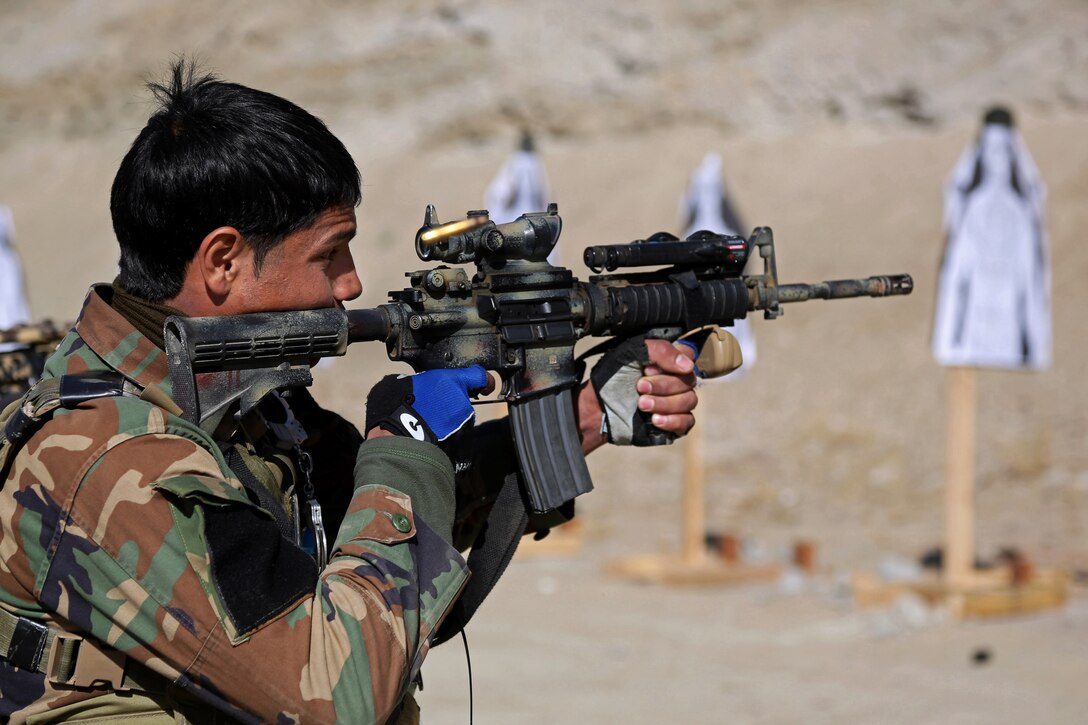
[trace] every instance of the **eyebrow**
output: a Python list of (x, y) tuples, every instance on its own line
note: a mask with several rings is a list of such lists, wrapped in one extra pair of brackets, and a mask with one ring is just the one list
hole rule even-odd
[(357, 234), (357, 228), (354, 227), (349, 230), (344, 230), (324, 239), (320, 244), (321, 248), (336, 246), (344, 242), (350, 242)]

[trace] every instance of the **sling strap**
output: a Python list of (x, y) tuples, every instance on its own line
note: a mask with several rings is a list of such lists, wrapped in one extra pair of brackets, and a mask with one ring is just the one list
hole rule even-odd
[(472, 576), (435, 635), (433, 644), (437, 645), (446, 641), (461, 631), (496, 584), (508, 565), (528, 524), (528, 513), (522, 494), (519, 473), (513, 472), (506, 476), (503, 486), (488, 516), (486, 524), (474, 543), (467, 561)]
[(51, 684), (77, 688), (148, 691), (145, 687), (137, 683), (125, 672), (128, 659), (123, 653), (78, 635), (55, 629), (37, 621), (0, 609), (0, 658), (21, 669), (43, 673)]
[(7, 474), (7, 467), (19, 449), (44, 423), (57, 408), (74, 409), (82, 403), (101, 398), (122, 395), (140, 397), (143, 392), (140, 387), (129, 381), (122, 374), (112, 371), (95, 371), (67, 375), (41, 380), (29, 389), (22, 398), (12, 403), (0, 413), (0, 487)]

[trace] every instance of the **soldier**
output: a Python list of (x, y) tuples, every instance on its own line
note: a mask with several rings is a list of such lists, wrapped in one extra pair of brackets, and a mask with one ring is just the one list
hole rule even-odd
[[(197, 316), (341, 306), (362, 292), (350, 249), (361, 183), (348, 152), (318, 119), (280, 97), (206, 76), (178, 62), (167, 85), (151, 85), (161, 104), (124, 157), (112, 187), (111, 210), (121, 252), (119, 277), (113, 284), (92, 286), (76, 325), (47, 364), (44, 377), (6, 424), (6, 443), (0, 453), (0, 718), (16, 722), (133, 719), (150, 722), (382, 722), (416, 715), (412, 686), (437, 630), (465, 586), (469, 571), (459, 551), (516, 465), (506, 422), (496, 421), (476, 429), (476, 465), (457, 484), (447, 450), (474, 425), (469, 395), (492, 384), (483, 369), (443, 370), (381, 380), (368, 397), (365, 440), (350, 424), (319, 407), (304, 389), (273, 394), (240, 422), (229, 416), (213, 437), (183, 420), (172, 398), (162, 336), (168, 314)], [(663, 428), (683, 435), (691, 428), (695, 398), (690, 352), (652, 340), (633, 364), (647, 360), (646, 374), (625, 392)], [(602, 445), (608, 420), (592, 384), (575, 392), (584, 451)], [(304, 515), (311, 501), (318, 505), (331, 539), (323, 568), (312, 555), (315, 518)]]

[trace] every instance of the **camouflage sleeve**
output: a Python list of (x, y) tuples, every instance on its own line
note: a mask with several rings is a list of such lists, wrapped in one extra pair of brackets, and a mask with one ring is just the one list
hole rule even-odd
[[(339, 532), (329, 565), (321, 572), (301, 550), (281, 537), (270, 515), (249, 504), (236, 481), (222, 475), (218, 459), (194, 439), (165, 428), (156, 408), (137, 436), (122, 431), (100, 440), (86, 435), (87, 426), (64, 421), (81, 416), (58, 416), (45, 440), (16, 458), (22, 520), (5, 529), (23, 537), (15, 544), (23, 553), (4, 562), (28, 595), (56, 613), (59, 620), (122, 651), (204, 701), (242, 718), (273, 722), (367, 722), (384, 720), (398, 703), (427, 651), (429, 638), (464, 585), (467, 573), (463, 559), (415, 513), (409, 498), (397, 490), (397, 479), (408, 477), (453, 486), (450, 464), (424, 451), (382, 452), (366, 470), (374, 479), (359, 482)], [(79, 485), (64, 487), (54, 475), (77, 468)]]

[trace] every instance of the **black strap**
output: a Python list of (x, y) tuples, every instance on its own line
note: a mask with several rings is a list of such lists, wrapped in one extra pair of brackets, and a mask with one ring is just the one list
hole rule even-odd
[[(82, 637), (60, 632), (41, 622), (0, 609), (0, 660), (20, 669), (45, 674), (49, 681), (77, 686), (91, 683), (76, 682), (81, 672), (76, 668), (81, 656), (93, 659), (97, 652), (83, 653), (83, 646), (93, 651), (96, 647)], [(116, 686), (121, 686), (124, 664), (119, 664), (117, 671)], [(91, 663), (90, 672), (100, 673)]]
[(74, 409), (82, 403), (96, 399), (125, 395), (125, 376), (119, 372), (110, 370), (104, 371), (90, 371), (64, 375), (59, 378), (59, 395), (61, 408)]
[(0, 420), (0, 487), (6, 477), (8, 467), (23, 444), (41, 428), (57, 407), (72, 409), (87, 401), (99, 398), (129, 394), (136, 395), (139, 388), (130, 385), (126, 391), (126, 378), (116, 371), (88, 371), (40, 380), (28, 390), (6, 420)]
[(520, 476), (516, 471), (507, 475), (502, 488), (490, 512), (486, 523), (477, 538), (468, 557), (468, 564), (472, 577), (435, 635), (433, 641), (434, 646), (443, 643), (461, 631), (496, 584), (508, 565), (528, 525), (528, 513), (521, 493)]
[(4, 636), (0, 637), (0, 643), (6, 642), (6, 650), (0, 653), (0, 657), (15, 666), (30, 671), (44, 671), (44, 661), (50, 642), (50, 630), (46, 625), (27, 618), (3, 612), (4, 619), (0, 624), (0, 630), (4, 630)]
[(707, 307), (699, 281), (694, 272), (690, 269), (677, 273), (672, 274), (668, 277), (679, 286), (684, 298), (684, 307), (682, 325), (684, 330), (690, 330), (707, 324), (709, 318)]
[[(5, 424), (2, 433), (4, 439), (13, 445), (20, 445), (43, 425), (47, 416), (58, 406), (68, 409), (74, 409), (82, 403), (99, 398), (118, 396), (125, 394), (125, 379), (122, 374), (111, 371), (87, 371), (43, 380), (33, 386), (23, 397), (23, 402), (12, 414)], [(31, 411), (26, 412), (27, 402)]]
[(229, 469), (234, 473), (255, 503), (273, 516), (281, 534), (287, 541), (296, 542), (296, 523), (291, 513), (285, 510), (283, 505), (268, 488), (248, 466), (243, 455), (236, 444), (221, 444), (220, 448)]

